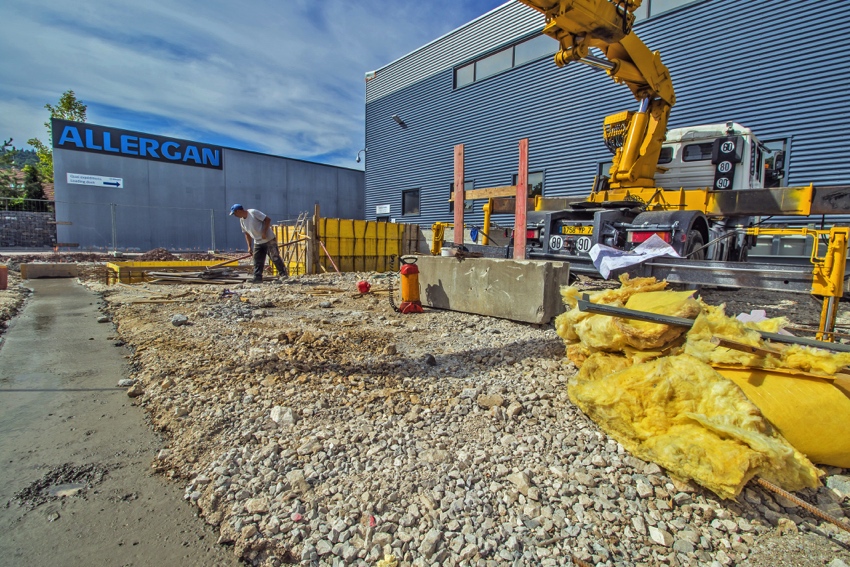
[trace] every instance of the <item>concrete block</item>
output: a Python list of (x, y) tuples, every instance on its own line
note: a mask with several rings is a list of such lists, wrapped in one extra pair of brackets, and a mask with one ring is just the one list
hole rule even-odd
[(78, 265), (71, 263), (30, 263), (26, 264), (20, 264), (21, 279), (54, 278), (71, 278), (78, 277)]
[(560, 293), (560, 288), (569, 282), (569, 263), (548, 261), (481, 258), (463, 258), (432, 256), (419, 256), (417, 260), (422, 304), (429, 307), (472, 313), (537, 324), (547, 323), (554, 317), (565, 310)]

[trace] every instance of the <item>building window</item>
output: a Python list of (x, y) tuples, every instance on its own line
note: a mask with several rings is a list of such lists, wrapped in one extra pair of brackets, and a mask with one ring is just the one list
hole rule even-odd
[[(449, 212), (452, 213), (454, 212), (454, 201), (453, 197), (454, 189), (454, 184), (452, 181), (449, 188)], [(464, 182), (464, 191), (468, 191), (474, 189), (474, 179), (472, 182), (468, 180)], [(464, 200), (464, 210), (469, 211), (473, 210), (473, 204), (474, 204), (472, 200)]]
[(402, 216), (414, 216), (420, 214), (420, 189), (413, 189), (402, 191)]
[(513, 49), (507, 49), (485, 57), (475, 62), (475, 76), (477, 81), (509, 69), (513, 66)]
[(475, 63), (471, 63), (459, 68), (455, 70), (455, 88), (459, 88), (472, 83), (475, 79)]
[[(530, 198), (543, 195), (544, 181), (544, 173), (542, 170), (537, 172), (530, 172), (527, 177), (528, 191), (528, 197)], [(516, 186), (518, 178), (517, 174), (513, 174), (512, 179), (512, 184)]]
[(548, 36), (538, 34), (531, 38), (494, 53), (489, 54), (474, 61), (455, 68), (455, 88), (459, 88), (495, 75), (505, 71), (548, 56), (552, 56), (558, 49), (558, 43)]
[(514, 66), (517, 67), (544, 57), (551, 56), (557, 49), (557, 45), (553, 47), (554, 40), (550, 37), (546, 35), (540, 35), (518, 44), (514, 46)]
[(691, 3), (697, 0), (643, 0), (641, 7), (634, 12), (636, 21), (640, 21), (645, 19), (654, 17)]

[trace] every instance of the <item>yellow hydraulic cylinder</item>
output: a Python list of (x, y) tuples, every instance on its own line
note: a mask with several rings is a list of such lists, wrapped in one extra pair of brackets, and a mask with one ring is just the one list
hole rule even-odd
[(635, 113), (632, 117), (625, 143), (620, 153), (620, 157), (615, 176), (615, 181), (631, 181), (630, 172), (634, 165), (639, 154), (640, 146), (644, 139), (648, 120), (648, 114), (643, 103), (640, 111)]

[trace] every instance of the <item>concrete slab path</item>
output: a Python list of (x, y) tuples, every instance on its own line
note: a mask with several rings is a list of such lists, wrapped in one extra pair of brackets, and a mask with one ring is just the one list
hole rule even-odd
[[(143, 410), (133, 405), (117, 381), (127, 376), (126, 348), (116, 347), (112, 323), (98, 323), (100, 298), (72, 279), (28, 281), (34, 292), (21, 314), (11, 324), (0, 350), (0, 566), (81, 566), (238, 565), (237, 559), (228, 549), (217, 544), (217, 534), (194, 514), (194, 509), (182, 499), (183, 491), (177, 483), (152, 475), (150, 465), (162, 443), (145, 422)], [(91, 488), (75, 492), (86, 481), (93, 483)], [(69, 496), (47, 496), (51, 491)], [(15, 496), (25, 491), (23, 502)]]

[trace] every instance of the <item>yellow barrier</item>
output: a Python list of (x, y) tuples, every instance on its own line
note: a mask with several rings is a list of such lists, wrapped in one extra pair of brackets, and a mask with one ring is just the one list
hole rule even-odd
[[(295, 226), (275, 226), (274, 228), (284, 261), (292, 276), (307, 273), (308, 258), (312, 257), (313, 264), (319, 267), (313, 271), (333, 272), (335, 263), (341, 272), (360, 271), (373, 271), (382, 272), (390, 270), (390, 257), (414, 253), (418, 250), (419, 229), (417, 225), (347, 219), (319, 218), (315, 239), (308, 237), (306, 228)], [(302, 238), (306, 240), (285, 246), (289, 242), (297, 241)], [(399, 268), (396, 260), (395, 269)]]

